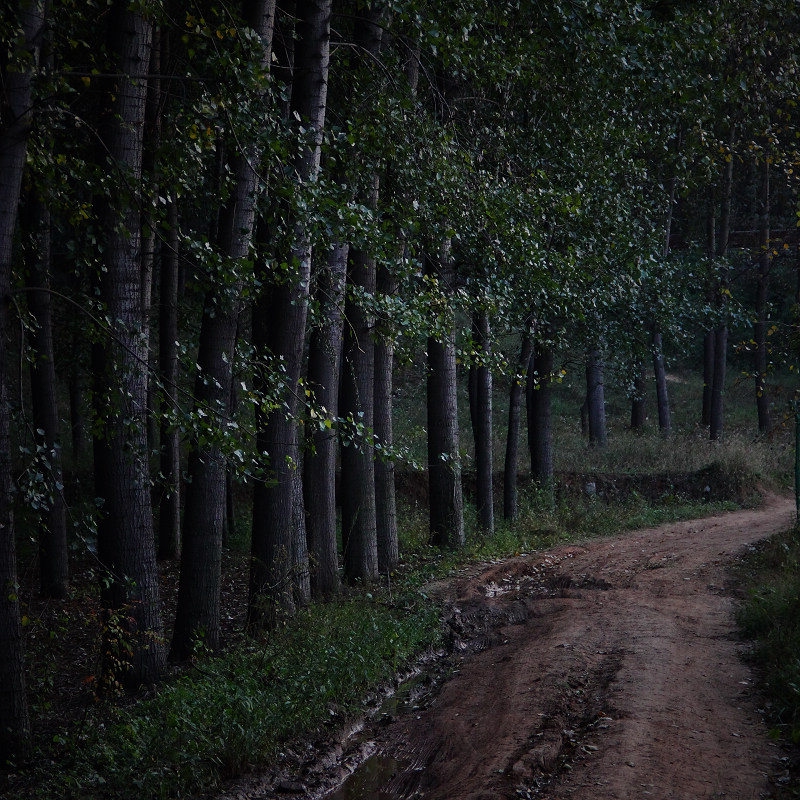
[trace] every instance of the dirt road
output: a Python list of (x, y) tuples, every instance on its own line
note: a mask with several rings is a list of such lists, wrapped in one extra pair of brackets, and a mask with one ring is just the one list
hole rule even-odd
[(628, 798), (735, 798), (742, 800), (770, 797), (769, 773), (776, 773), (779, 750), (769, 742), (752, 693), (753, 676), (740, 658), (742, 645), (736, 642), (731, 597), (724, 587), (726, 566), (741, 549), (791, 525), (794, 509), (789, 500), (771, 496), (761, 508), (569, 546), (492, 566), (478, 576), (439, 589), (453, 605), (452, 629), (465, 654), (458, 671), (427, 708), (389, 718), (372, 739), (375, 754), (366, 779), (357, 775), (334, 798), (410, 798), (476, 800), (527, 797), (624, 800)]
[(455, 674), (438, 688), (425, 675), (405, 687), (406, 696), (386, 705), (361, 731), (321, 760), (317, 751), (287, 754), (285, 769), (238, 785), (224, 800), (286, 797), (337, 800), (497, 800), (504, 798), (599, 800), (730, 798), (744, 800), (773, 797), (769, 778), (779, 773), (781, 750), (770, 742), (758, 709), (753, 675), (741, 658), (743, 645), (736, 640), (731, 593), (725, 587), (727, 565), (748, 546), (792, 525), (795, 507), (789, 499), (769, 496), (760, 508), (594, 540), (492, 565), (476, 575), (429, 588), (449, 604)]

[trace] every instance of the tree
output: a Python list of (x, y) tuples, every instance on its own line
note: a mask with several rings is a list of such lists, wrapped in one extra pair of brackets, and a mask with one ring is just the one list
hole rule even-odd
[(431, 542), (438, 547), (459, 547), (465, 543), (459, 440), (454, 312), (449, 299), (454, 287), (455, 273), (450, 251), (451, 243), (447, 239), (442, 242), (438, 255), (427, 255), (425, 260), (427, 277), (432, 283), (438, 305), (435, 311), (440, 317), (440, 334), (428, 337), (427, 407), (429, 503)]
[(63, 481), (53, 337), (53, 323), (50, 287), (51, 261), (51, 217), (49, 209), (34, 189), (28, 199), (27, 226), (32, 240), (28, 251), (29, 273), (34, 290), (28, 293), (28, 304), (36, 324), (30, 334), (30, 346), (33, 352), (31, 363), (31, 397), (37, 459), (43, 468), (44, 481), (39, 526), (39, 551), (40, 591), (43, 597), (66, 598), (69, 577), (66, 508), (63, 492)]
[(505, 520), (513, 520), (517, 517), (518, 499), (517, 485), (519, 454), (519, 432), (520, 428), (522, 399), (528, 379), (528, 371), (533, 351), (533, 342), (527, 320), (522, 335), (519, 360), (515, 373), (511, 378), (509, 393), (508, 429), (504, 465), (504, 502), (503, 511)]
[[(153, 22), (120, 0), (109, 8), (107, 23), (108, 48), (114, 59), (112, 73), (119, 77), (108, 79), (106, 115), (100, 126), (100, 135), (111, 177), (101, 187), (104, 193), (97, 201), (105, 240), (104, 267), (97, 284), (106, 324), (93, 348), (93, 401), (97, 430), (94, 439), (95, 488), (103, 504), (98, 526), (98, 557), (105, 571), (101, 596), (108, 613), (103, 681), (133, 690), (158, 679), (164, 666), (163, 632), (150, 500), (150, 482), (147, 441), (147, 388), (149, 322), (144, 312), (150, 298), (143, 296), (140, 210), (142, 201), (142, 141)], [(120, 180), (125, 190), (119, 193)]]
[(488, 308), (484, 305), (473, 314), (473, 337), (476, 362), (470, 367), (470, 406), (475, 446), (476, 480), (476, 505), (479, 525), (484, 532), (491, 534), (494, 530), (493, 466), (492, 399), (491, 344), (491, 333)]
[[(226, 451), (218, 435), (231, 423), (232, 370), (244, 288), (250, 267), (262, 153), (256, 143), (233, 152), (231, 157), (232, 193), (221, 214), (218, 235), (218, 248), (226, 271), (208, 288), (204, 305), (194, 394), (197, 414), (210, 415), (214, 423), (211, 432), (202, 426), (193, 444), (188, 467), (190, 479), (187, 491), (179, 597), (171, 653), (173, 659), (186, 659), (192, 652), (199, 636), (204, 645), (212, 650), (218, 649), (220, 630), (220, 578), (226, 491)], [(275, 0), (244, 0), (241, 16), (257, 37), (256, 68), (265, 71), (269, 68), (275, 9)]]
[(311, 589), (313, 597), (321, 599), (337, 594), (339, 590), (337, 543), (336, 482), (339, 377), (343, 321), (343, 303), (349, 244), (336, 243), (331, 247), (325, 267), (318, 266), (316, 272), (316, 297), (320, 306), (318, 323), (312, 330), (309, 346), (308, 387), (313, 397), (312, 407), (314, 411), (308, 426), (303, 478), (305, 504), (308, 514), (308, 542), (311, 571)]
[[(293, 544), (292, 509), (296, 482), (301, 474), (297, 429), (298, 391), (302, 368), (311, 271), (312, 242), (308, 218), (301, 212), (288, 220), (292, 235), (291, 253), (285, 263), (284, 272), (276, 274), (256, 312), (263, 317), (253, 323), (266, 326), (264, 342), (267, 352), (282, 365), (280, 400), (268, 410), (259, 412), (257, 445), (260, 456), (268, 458), (268, 480), (254, 484), (250, 582), (250, 625), (270, 624), (277, 610), (291, 610), (294, 604), (292, 582), (294, 573), (308, 574), (308, 565), (297, 562), (302, 550)], [(293, 163), (299, 195), (313, 191), (319, 174), (322, 136), (325, 122), (330, 43), (331, 0), (304, 0), (296, 5), (297, 22), (291, 97), (291, 109), (305, 133)]]
[(6, 342), (8, 337), (11, 306), (11, 276), (13, 245), (30, 125), (33, 78), (40, 51), (45, 15), (44, 2), (17, 2), (12, 5), (10, 17), (3, 20), (4, 40), (19, 42), (18, 47), (2, 61), (3, 94), (0, 103), (0, 275), (0, 761), (27, 755), (30, 744), (30, 724), (25, 687), (25, 675), (16, 565), (16, 549), (12, 495), (13, 482), (11, 456), (9, 387), (10, 379)]

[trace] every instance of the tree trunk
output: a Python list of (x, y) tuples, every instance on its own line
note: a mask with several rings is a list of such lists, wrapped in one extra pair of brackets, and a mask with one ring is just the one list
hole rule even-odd
[(527, 391), (528, 431), (528, 440), (531, 462), (531, 481), (548, 492), (552, 491), (553, 471), (553, 457), (551, 395), (552, 374), (554, 362), (554, 356), (551, 346), (540, 340), (536, 340), (529, 365)]
[[(715, 348), (715, 342), (714, 329), (705, 332), (703, 343), (703, 381), (702, 422), (703, 426), (711, 426), (711, 400), (713, 384)], [(716, 237), (715, 204), (712, 195), (709, 199), (706, 217), (706, 258), (709, 266), (708, 283), (706, 294), (706, 301), (709, 308), (716, 306), (717, 300), (714, 288), (718, 277), (713, 274), (713, 266), (716, 255)]]
[[(724, 410), (724, 388), (726, 376), (728, 327), (726, 322), (722, 321), (717, 326), (714, 336), (714, 366), (711, 396), (710, 440), (717, 440), (722, 437)], [(720, 289), (717, 297), (722, 315), (727, 305), (726, 298), (728, 279), (728, 269), (723, 260), (727, 258), (730, 228), (733, 178), (733, 158), (727, 162), (724, 174), (720, 213), (720, 226), (717, 250), (717, 256), (722, 262), (719, 268), (721, 272), (719, 281)], [(731, 130), (731, 144), (732, 146), (735, 133)]]
[(528, 379), (527, 374), (528, 367), (533, 351), (533, 345), (528, 322), (522, 335), (521, 352), (518, 364), (517, 373), (512, 379), (509, 394), (509, 407), (508, 426), (504, 466), (504, 519), (513, 520), (517, 517), (518, 509), (518, 496), (517, 487), (518, 483), (519, 439), (522, 400), (525, 386)]
[(640, 361), (636, 366), (635, 371), (636, 371), (631, 398), (631, 420), (630, 424), (631, 430), (639, 432), (643, 429), (646, 421), (646, 377), (644, 364)]
[[(340, 413), (352, 426), (363, 425), (366, 436), (353, 432), (346, 432), (350, 443), (342, 448), (342, 478), (341, 483), (342, 511), (342, 535), (345, 575), (351, 581), (369, 582), (377, 578), (378, 566), (374, 458), (374, 445), (371, 440), (374, 424), (374, 356), (373, 335), (375, 324), (374, 313), (348, 293), (345, 308), (346, 323), (345, 327), (340, 404)], [(347, 282), (358, 291), (359, 296), (374, 297), (376, 290), (375, 260), (366, 253), (351, 248)], [(378, 183), (374, 175), (371, 202), (373, 209), (377, 205)]]
[(727, 325), (722, 324), (716, 328), (714, 334), (714, 367), (710, 407), (710, 439), (714, 441), (721, 438), (723, 425), (723, 398), (726, 368), (727, 342), (728, 332)]
[(705, 332), (703, 339), (703, 387), (702, 418), (701, 423), (705, 426), (710, 426), (711, 422), (711, 399), (713, 382), (715, 347), (714, 330)]
[[(375, 477), (376, 521), (378, 552), (378, 568), (381, 575), (389, 572), (399, 563), (399, 549), (395, 487), (395, 469), (394, 460), (386, 451), (394, 444), (392, 412), (394, 343), (392, 321), (384, 322), (374, 345), (374, 426), (376, 441), (382, 448), (374, 466)], [(389, 265), (379, 265), (377, 269), (377, 291), (380, 296), (391, 297), (397, 292), (397, 282)]]
[[(219, 440), (220, 432), (225, 430), (232, 411), (232, 372), (244, 280), (242, 275), (230, 287), (210, 287), (205, 298), (198, 354), (198, 371), (195, 383), (195, 412), (201, 423), (211, 425), (208, 433), (201, 429), (190, 454), (178, 603), (170, 657), (175, 660), (188, 659), (198, 642), (212, 650), (219, 648), (221, 557), (226, 506), (226, 458)], [(235, 190), (221, 214), (218, 235), (218, 250), (231, 260), (242, 262), (249, 258), (255, 220), (258, 179), (257, 168), (261, 155), (255, 147), (234, 156), (231, 167), (235, 177)], [(243, 17), (262, 40), (261, 68), (269, 68), (275, 5), (274, 0), (244, 0)]]
[(97, 420), (103, 420), (103, 434), (94, 436), (95, 494), (104, 500), (98, 525), (98, 557), (106, 572), (101, 599), (110, 616), (106, 627), (102, 681), (104, 686), (122, 685), (132, 691), (159, 678), (164, 666), (160, 597), (153, 532), (147, 440), (147, 373), (149, 333), (148, 320), (143, 317), (140, 201), (142, 177), (142, 139), (152, 25), (120, 0), (111, 8), (109, 52), (115, 54), (118, 77), (108, 91), (112, 112), (101, 127), (103, 146), (113, 164), (122, 169), (135, 196), (114, 196), (106, 199), (102, 217), (105, 236), (105, 269), (100, 277), (99, 296), (109, 318), (114, 321), (114, 340), (108, 336), (94, 346), (94, 411)]
[(313, 395), (313, 408), (320, 416), (309, 421), (304, 466), (304, 487), (309, 555), (311, 566), (311, 587), (313, 598), (322, 599), (336, 595), (340, 590), (337, 551), (336, 484), (338, 399), (342, 332), (343, 328), (343, 299), (349, 244), (335, 244), (328, 256), (326, 269), (317, 269), (317, 284), (316, 297), (320, 305), (320, 324), (312, 331), (308, 359), (308, 385)]
[[(294, 223), (294, 244), (288, 263), (297, 263), (297, 270), (289, 281), (270, 287), (256, 312), (253, 326), (264, 325), (265, 344), (275, 359), (282, 358), (284, 388), (281, 408), (257, 417), (259, 453), (269, 458), (270, 482), (256, 482), (254, 489), (249, 624), (255, 627), (272, 624), (278, 610), (292, 610), (291, 570), (307, 570), (307, 565), (292, 564), (292, 513), (295, 479), (290, 473), (300, 465), (296, 432), (297, 388), (301, 373), (310, 280), (311, 246), (306, 219), (298, 218)], [(291, 107), (306, 130), (312, 132), (311, 144), (299, 152), (293, 167), (302, 188), (316, 180), (319, 172), (322, 134), (325, 120), (330, 42), (331, 0), (297, 2), (297, 35), (294, 53)]]
[[(443, 341), (428, 338), (427, 409), (430, 528), (432, 545), (440, 547), (460, 547), (465, 541), (458, 427), (457, 382), (455, 336), (455, 322), (452, 307), (445, 310), (447, 330)], [(455, 273), (450, 256), (450, 242), (446, 239), (438, 259), (426, 258), (426, 273), (439, 284), (440, 291), (447, 297), (452, 291)]]
[(755, 386), (759, 432), (765, 434), (771, 430), (770, 405), (767, 383), (768, 356), (767, 339), (767, 307), (769, 275), (771, 266), (770, 225), (770, 187), (769, 162), (765, 154), (761, 170), (761, 207), (759, 231), (760, 247), (759, 267), (757, 277), (754, 332), (755, 349), (754, 358)]
[(656, 386), (659, 429), (662, 435), (668, 435), (671, 431), (671, 415), (669, 402), (667, 378), (664, 363), (661, 333), (654, 327), (652, 331), (651, 342), (653, 364)]
[(488, 362), (491, 357), (491, 334), (488, 312), (482, 308), (473, 318), (473, 332), (476, 348), (481, 362), (474, 365), (474, 399), (473, 430), (475, 445), (476, 479), (476, 507), (479, 527), (485, 532), (491, 534), (494, 530), (492, 413), (492, 373)]
[(179, 223), (177, 205), (174, 201), (168, 205), (166, 237), (161, 250), (160, 278), (159, 335), (159, 365), (162, 384), (162, 406), (159, 420), (160, 460), (160, 471), (162, 478), (162, 491), (159, 507), (159, 549), (158, 554), (160, 559), (174, 559), (179, 557), (181, 548), (180, 503), (181, 492), (180, 453), (180, 435), (177, 426), (169, 420), (171, 413), (178, 408), (178, 343)]
[[(162, 106), (161, 101), (161, 27), (155, 23), (153, 27), (146, 101), (143, 150), (142, 173), (147, 184), (142, 204), (142, 258), (141, 281), (142, 317), (150, 324), (153, 294), (153, 278), (158, 240), (154, 213), (158, 203), (159, 189), (158, 155), (161, 143)], [(159, 428), (157, 414), (148, 414), (148, 450), (151, 454), (156, 451), (159, 441)], [(155, 353), (150, 359), (152, 366), (148, 373), (148, 393), (147, 408), (156, 409), (156, 383), (149, 373), (155, 373)]]
[(34, 356), (30, 362), (32, 407), (37, 449), (46, 461), (42, 466), (48, 503), (39, 516), (39, 545), (40, 589), (42, 596), (62, 599), (66, 596), (69, 572), (68, 559), (66, 511), (63, 492), (62, 462), (53, 343), (50, 285), (51, 263), (51, 234), (50, 213), (39, 197), (32, 197), (28, 226), (35, 240), (30, 251), (29, 271), (34, 285), (42, 290), (29, 292), (29, 307), (37, 326), (30, 332), (30, 343)]
[(292, 605), (300, 607), (308, 604), (311, 600), (311, 590), (307, 526), (303, 491), (303, 455), (300, 448), (298, 428), (294, 427), (294, 449), (298, 454), (300, 461), (297, 468), (292, 473), (293, 482), (292, 489), (292, 528), (290, 548), (290, 558), (292, 573)]
[(591, 446), (603, 448), (607, 445), (606, 421), (604, 393), (604, 373), (602, 356), (600, 350), (596, 348), (590, 348), (587, 357), (586, 371), (587, 391), (586, 399), (588, 420), (589, 440)]
[(0, 764), (16, 757), (21, 762), (29, 754), (31, 729), (25, 689), (25, 670), (20, 612), (17, 591), (16, 550), (12, 495), (13, 484), (10, 433), (10, 371), (5, 344), (9, 332), (11, 297), (11, 271), (14, 234), (26, 155), (32, 92), (32, 71), (37, 62), (44, 23), (44, 2), (14, 2), (13, 11), (23, 34), (23, 48), (30, 57), (25, 63), (31, 68), (12, 72), (2, 67), (3, 92), (0, 96), (0, 114), (3, 124), (0, 128)]
[[(657, 321), (653, 321), (651, 333), (651, 344), (654, 374), (656, 386), (659, 429), (662, 435), (667, 436), (671, 431), (671, 416), (668, 390), (663, 353), (662, 335)], [(670, 241), (677, 180), (673, 175), (669, 183), (669, 201), (665, 226), (665, 232), (664, 245), (662, 253), (665, 263), (670, 255)]]

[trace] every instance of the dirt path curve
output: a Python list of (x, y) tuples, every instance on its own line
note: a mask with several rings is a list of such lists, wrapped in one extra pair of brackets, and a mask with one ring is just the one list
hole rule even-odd
[(493, 565), (479, 575), (438, 589), (453, 606), (451, 626), (465, 655), (457, 673), (426, 708), (392, 718), (375, 733), (374, 745), (386, 776), (379, 788), (337, 793), (334, 797), (455, 799), (492, 800), (524, 797), (625, 800), (629, 798), (735, 798), (742, 800), (770, 797), (768, 774), (776, 771), (777, 749), (770, 744), (751, 695), (752, 676), (740, 657), (742, 645), (735, 640), (731, 598), (724, 588), (726, 566), (741, 549), (791, 525), (795, 508), (790, 500), (770, 495), (760, 508), (591, 541)]

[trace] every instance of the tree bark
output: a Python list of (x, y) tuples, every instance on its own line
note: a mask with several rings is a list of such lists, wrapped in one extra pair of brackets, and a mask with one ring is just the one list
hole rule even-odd
[(591, 446), (603, 448), (607, 445), (606, 421), (604, 391), (604, 373), (602, 355), (598, 348), (590, 348), (587, 355), (586, 373), (587, 389), (586, 399), (588, 418), (589, 440)]
[[(371, 581), (378, 576), (377, 511), (376, 498), (374, 432), (375, 316), (370, 305), (376, 293), (376, 262), (372, 255), (351, 245), (348, 283), (356, 292), (347, 292), (345, 312), (347, 323), (345, 328), (340, 408), (343, 417), (365, 426), (367, 438), (351, 437), (350, 446), (342, 448), (342, 534), (345, 576), (350, 580)], [(382, 3), (374, 3), (369, 7), (358, 11), (353, 36), (360, 68), (372, 71), (375, 60), (379, 59), (382, 36)], [(379, 176), (374, 173), (368, 177), (368, 187), (362, 202), (377, 214), (380, 188)], [(365, 304), (359, 297), (368, 299)]]
[(158, 679), (164, 667), (160, 597), (153, 532), (147, 438), (147, 374), (149, 331), (148, 320), (143, 317), (141, 230), (142, 141), (152, 25), (120, 0), (113, 4), (109, 24), (109, 52), (115, 55), (118, 77), (108, 91), (112, 112), (101, 127), (101, 138), (113, 168), (122, 171), (135, 196), (106, 198), (102, 216), (105, 239), (105, 269), (100, 277), (99, 296), (115, 329), (94, 347), (94, 410), (96, 419), (103, 420), (103, 434), (94, 436), (95, 494), (103, 500), (98, 527), (98, 557), (107, 574), (100, 596), (109, 614), (106, 629), (102, 681), (104, 686), (123, 685), (129, 692)]
[[(269, 458), (270, 482), (257, 482), (254, 489), (249, 611), (249, 624), (253, 627), (273, 624), (277, 610), (292, 610), (291, 575), (293, 570), (307, 570), (308, 565), (292, 564), (292, 513), (295, 475), (289, 474), (299, 467), (299, 451), (296, 431), (297, 395), (302, 364), (311, 267), (311, 243), (304, 218), (294, 222), (294, 243), (289, 263), (297, 264), (297, 269), (287, 282), (270, 287), (256, 313), (262, 320), (254, 320), (254, 328), (263, 324), (266, 347), (275, 359), (281, 358), (284, 369), (282, 407), (258, 418), (257, 446), (260, 454)], [(319, 172), (322, 134), (325, 120), (330, 42), (331, 0), (307, 0), (296, 4), (297, 36), (294, 52), (291, 109), (312, 134), (311, 143), (299, 152), (293, 166), (301, 188), (316, 180)]]
[[(714, 366), (710, 410), (710, 439), (714, 441), (720, 439), (723, 431), (724, 415), (724, 388), (726, 376), (728, 327), (724, 320), (717, 325), (714, 334)], [(719, 267), (720, 271), (718, 302), (722, 316), (727, 303), (726, 297), (728, 280), (728, 269), (724, 262), (727, 257), (730, 229), (733, 178), (733, 158), (730, 158), (724, 171), (720, 214), (720, 227), (716, 254), (722, 263)], [(734, 132), (731, 130), (731, 144), (733, 144)]]
[(636, 371), (631, 398), (631, 417), (630, 426), (633, 431), (641, 431), (644, 427), (646, 420), (646, 377), (644, 364), (640, 361), (636, 366)]
[[(671, 417), (668, 388), (664, 363), (662, 335), (658, 322), (654, 320), (651, 332), (651, 345), (654, 374), (656, 386), (659, 429), (662, 435), (667, 436), (671, 431)], [(662, 253), (665, 263), (670, 255), (670, 243), (677, 179), (673, 176), (669, 183), (669, 200), (665, 228), (664, 244)]]
[[(345, 576), (351, 581), (370, 582), (378, 577), (378, 565), (374, 461), (374, 446), (371, 439), (374, 423), (374, 352), (372, 336), (375, 324), (374, 314), (357, 301), (347, 297), (345, 309), (347, 323), (345, 327), (340, 406), (342, 417), (350, 420), (350, 426), (363, 425), (367, 435), (363, 439), (356, 433), (350, 433), (342, 451), (342, 534)], [(375, 261), (365, 253), (351, 250), (350, 266), (348, 277), (349, 283), (366, 296), (375, 297)]]
[(313, 395), (313, 409), (322, 416), (310, 419), (304, 463), (304, 487), (311, 579), (312, 596), (320, 600), (336, 595), (340, 590), (337, 549), (336, 485), (338, 401), (344, 290), (349, 244), (335, 244), (328, 255), (326, 268), (317, 268), (316, 295), (321, 308), (319, 326), (312, 331), (309, 348), (308, 369), (308, 385)]
[(67, 592), (69, 571), (68, 559), (66, 510), (63, 493), (62, 463), (53, 342), (50, 285), (51, 263), (51, 234), (50, 213), (39, 197), (32, 197), (29, 227), (35, 238), (29, 270), (33, 281), (41, 290), (29, 292), (29, 308), (37, 324), (30, 334), (30, 342), (34, 355), (30, 366), (32, 408), (37, 447), (46, 460), (47, 466), (43, 471), (48, 502), (39, 519), (40, 591), (43, 597), (64, 598)]
[[(219, 437), (226, 428), (232, 409), (232, 374), (244, 279), (243, 273), (230, 287), (210, 287), (205, 298), (198, 354), (198, 371), (195, 383), (195, 414), (212, 429), (207, 433), (201, 430), (194, 443), (188, 462), (189, 479), (187, 490), (178, 603), (170, 657), (175, 660), (188, 659), (198, 642), (213, 651), (219, 647), (221, 558), (226, 504), (226, 459)], [(259, 177), (257, 169), (261, 154), (253, 147), (235, 155), (230, 168), (236, 177), (234, 193), (221, 213), (218, 235), (219, 251), (234, 262), (249, 259), (255, 222), (257, 189)], [(274, 0), (244, 0), (243, 17), (262, 40), (261, 67), (267, 69), (270, 63), (275, 4)]]
[(159, 548), (158, 555), (160, 559), (174, 559), (179, 557), (181, 546), (180, 506), (181, 488), (180, 459), (180, 436), (177, 426), (170, 421), (170, 415), (178, 406), (177, 384), (178, 378), (178, 343), (179, 225), (177, 205), (173, 200), (167, 207), (167, 228), (165, 240), (161, 250), (160, 276), (159, 337), (159, 363), (162, 385), (162, 407), (159, 421), (160, 465), (162, 491), (159, 507)]
[[(447, 328), (443, 342), (429, 336), (428, 348), (427, 405), (430, 529), (432, 545), (440, 547), (459, 547), (465, 543), (458, 423), (455, 324), (453, 310), (448, 306), (444, 311)], [(452, 292), (455, 274), (450, 255), (450, 241), (444, 240), (439, 258), (426, 257), (426, 272), (436, 282), (446, 298)]]
[(527, 399), (528, 423), (528, 440), (531, 462), (531, 479), (533, 483), (549, 492), (552, 490), (553, 472), (553, 453), (551, 399), (551, 390), (554, 355), (551, 347), (540, 339), (536, 339), (528, 370)]
[[(382, 448), (374, 466), (375, 476), (376, 521), (378, 552), (378, 568), (381, 575), (389, 572), (399, 563), (399, 547), (396, 504), (394, 460), (387, 451), (394, 443), (392, 412), (394, 346), (392, 323), (384, 321), (374, 344), (374, 426), (376, 441)], [(389, 265), (378, 265), (376, 281), (378, 294), (385, 297), (392, 297), (397, 292), (397, 282)]]
[(651, 334), (651, 344), (653, 364), (656, 386), (659, 429), (662, 435), (668, 435), (671, 431), (671, 415), (666, 374), (663, 355), (662, 334), (654, 327)]
[(9, 331), (11, 299), (11, 271), (14, 234), (26, 157), (32, 93), (32, 78), (38, 59), (44, 24), (44, 2), (14, 2), (13, 10), (22, 34), (27, 67), (14, 72), (2, 66), (3, 93), (0, 97), (0, 193), (0, 763), (15, 758), (21, 761), (29, 754), (31, 729), (25, 687), (25, 671), (21, 622), (17, 587), (16, 548), (12, 496), (13, 485), (10, 431), (10, 372), (5, 344)]
[[(711, 400), (713, 384), (715, 348), (714, 329), (705, 332), (703, 342), (703, 394), (701, 423), (705, 426), (711, 426)], [(709, 273), (707, 279), (706, 301), (709, 308), (716, 306), (717, 299), (714, 289), (717, 278), (713, 273), (713, 266), (716, 255), (716, 235), (715, 204), (712, 195), (709, 199), (706, 215), (706, 257), (709, 267)]]
[(770, 184), (769, 161), (765, 153), (761, 169), (759, 236), (761, 249), (757, 276), (754, 332), (755, 350), (754, 357), (755, 389), (759, 432), (766, 435), (771, 429), (770, 404), (767, 386), (768, 355), (767, 340), (767, 307), (769, 276), (771, 265), (770, 226)]
[(516, 375), (512, 378), (509, 394), (509, 407), (508, 426), (504, 466), (504, 519), (513, 520), (517, 517), (518, 509), (518, 491), (519, 435), (520, 429), (522, 400), (528, 378), (527, 373), (533, 350), (533, 344), (528, 321), (522, 335), (521, 351)]
[(491, 357), (491, 334), (488, 312), (483, 308), (473, 317), (473, 336), (480, 361), (471, 368), (474, 375), (474, 400), (471, 404), (474, 410), (472, 416), (475, 447), (476, 479), (476, 507), (479, 527), (486, 533), (492, 533), (494, 529), (492, 411), (492, 373), (488, 361)]

